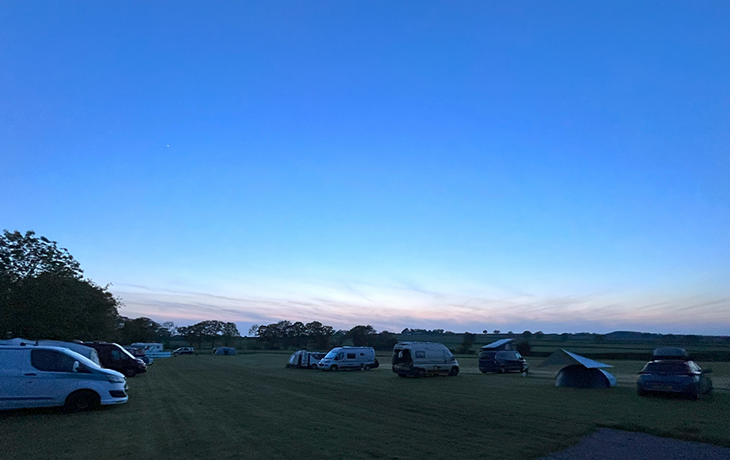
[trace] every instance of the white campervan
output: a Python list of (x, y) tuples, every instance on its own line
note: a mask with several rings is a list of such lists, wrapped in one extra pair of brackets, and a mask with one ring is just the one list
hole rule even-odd
[(73, 411), (93, 408), (99, 405), (109, 405), (126, 403), (128, 399), (126, 391), (126, 378), (120, 373), (109, 369), (105, 369), (83, 356), (67, 348), (43, 346), (0, 346), (0, 409), (10, 409), (57, 406), (64, 406)]
[(451, 376), (456, 376), (459, 371), (459, 364), (449, 349), (441, 343), (427, 342), (398, 342), (393, 349), (392, 368), (393, 372), (402, 377), (408, 376), (408, 375), (417, 377), (436, 374), (445, 374)]
[(353, 369), (368, 370), (376, 368), (380, 365), (375, 357), (375, 350), (371, 347), (336, 347), (329, 352), (319, 361), (318, 366), (321, 370), (337, 371), (343, 369)]

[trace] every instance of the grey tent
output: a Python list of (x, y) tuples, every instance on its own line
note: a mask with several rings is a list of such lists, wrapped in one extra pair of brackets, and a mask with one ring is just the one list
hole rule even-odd
[(236, 351), (234, 348), (228, 347), (220, 347), (216, 349), (215, 350), (213, 354), (216, 355), (236, 355)]
[(616, 380), (614, 376), (601, 368), (613, 367), (610, 365), (601, 363), (579, 355), (560, 349), (547, 358), (539, 367), (561, 367), (556, 377), (556, 386), (578, 388), (607, 388), (616, 386)]
[(97, 351), (93, 348), (76, 342), (68, 342), (52, 340), (47, 340), (43, 339), (39, 340), (30, 340), (19, 338), (14, 338), (12, 339), (0, 341), (0, 345), (29, 346), (50, 346), (66, 348), (80, 354), (89, 359), (97, 364), (101, 365), (99, 360)]

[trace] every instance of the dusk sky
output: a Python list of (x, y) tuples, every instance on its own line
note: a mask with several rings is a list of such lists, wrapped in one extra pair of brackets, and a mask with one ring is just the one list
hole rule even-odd
[(730, 2), (618, 1), (459, 1), (38, 1), (2, 0), (0, 14), (0, 230), (35, 231), (69, 249), (89, 278), (123, 299), (120, 315), (186, 324), (211, 319), (236, 322), (244, 334), (253, 323), (317, 320), (341, 330), (364, 324), (397, 332), (406, 327), (478, 332), (483, 330), (564, 332), (630, 330), (669, 333), (730, 334)]

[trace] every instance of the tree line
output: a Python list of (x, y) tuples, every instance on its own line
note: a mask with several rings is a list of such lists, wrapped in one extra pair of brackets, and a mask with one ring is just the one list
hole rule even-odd
[(222, 343), (229, 343), (234, 337), (241, 337), (234, 322), (205, 321), (189, 326), (177, 328), (170, 321), (160, 324), (146, 317), (131, 319), (120, 315), (118, 310), (122, 305), (122, 300), (112, 295), (107, 286), (100, 286), (84, 276), (80, 265), (66, 248), (59, 247), (57, 242), (29, 231), (24, 234), (17, 231), (4, 230), (0, 238), (0, 338), (22, 337), (27, 339), (92, 340), (127, 343), (140, 342), (161, 342), (167, 344), (174, 335), (181, 335), (190, 342), (215, 341), (219, 338)]
[(315, 321), (309, 323), (293, 322), (284, 320), (268, 325), (253, 325), (248, 333), (256, 336), (261, 347), (267, 349), (292, 349), (306, 348), (314, 350), (326, 350), (334, 346), (341, 346), (346, 341), (351, 341), (354, 346), (368, 346), (380, 350), (391, 350), (397, 341), (396, 334), (386, 331), (378, 332), (370, 325), (358, 325), (349, 330), (336, 330), (331, 326)]

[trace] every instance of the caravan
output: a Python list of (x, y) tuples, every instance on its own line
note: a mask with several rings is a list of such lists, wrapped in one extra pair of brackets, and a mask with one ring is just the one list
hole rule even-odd
[(375, 350), (371, 347), (336, 347), (329, 352), (319, 361), (318, 365), (319, 369), (332, 371), (336, 371), (346, 369), (353, 369), (368, 370), (379, 367), (379, 363), (375, 357)]

